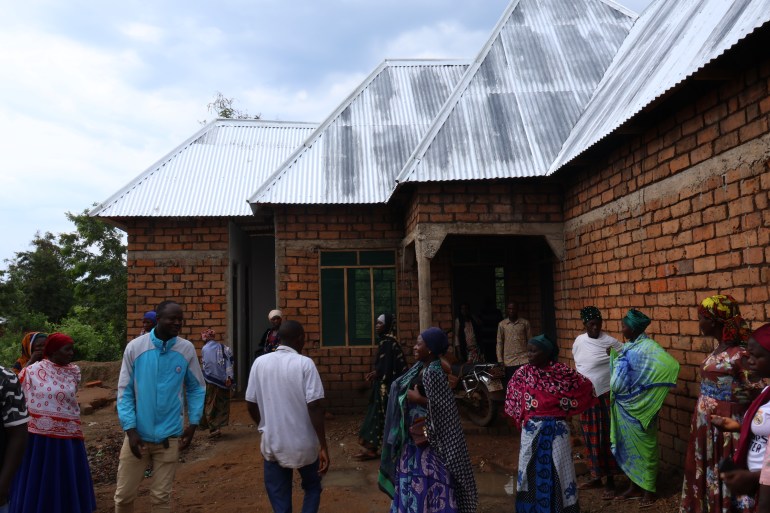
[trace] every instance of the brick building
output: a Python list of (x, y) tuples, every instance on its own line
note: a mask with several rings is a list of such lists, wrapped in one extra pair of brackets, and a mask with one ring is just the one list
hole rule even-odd
[(682, 363), (679, 383), (661, 413), (660, 436), (665, 461), (681, 464), (698, 387), (696, 370), (710, 349), (698, 335), (695, 305), (704, 296), (729, 291), (755, 327), (769, 320), (768, 281), (770, 270), (770, 59), (764, 51), (770, 41), (770, 0), (656, 0), (640, 18), (604, 0), (513, 0), (476, 59), (463, 61), (385, 61), (321, 126), (222, 120), (213, 122), (96, 209), (93, 214), (118, 222), (129, 234), (129, 325), (137, 323), (145, 309), (170, 295), (180, 297), (188, 312), (187, 337), (210, 325), (235, 347), (243, 382), (257, 338), (267, 325), (266, 312), (275, 306), (304, 324), (333, 409), (358, 409), (366, 400), (360, 387), (373, 353), (373, 317), (385, 308), (396, 312), (400, 340), (411, 344), (421, 328), (434, 324), (449, 330), (459, 302), (469, 302), (475, 311), (516, 298), (535, 330), (557, 335), (564, 359), (582, 326), (576, 313), (586, 303), (602, 308), (608, 332), (619, 334), (619, 321), (629, 307), (638, 307), (654, 318), (648, 332)]

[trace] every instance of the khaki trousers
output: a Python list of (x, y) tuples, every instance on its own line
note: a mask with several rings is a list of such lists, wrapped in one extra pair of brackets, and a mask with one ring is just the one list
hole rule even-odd
[(151, 509), (152, 513), (165, 513), (171, 511), (170, 499), (178, 460), (178, 438), (168, 438), (169, 447), (165, 448), (160, 444), (144, 442), (145, 447), (140, 460), (131, 452), (127, 436), (126, 435), (120, 454), (116, 489), (114, 497), (115, 505), (115, 513), (133, 513), (135, 501), (140, 483), (143, 479), (146, 468), (152, 463), (153, 469), (150, 485)]

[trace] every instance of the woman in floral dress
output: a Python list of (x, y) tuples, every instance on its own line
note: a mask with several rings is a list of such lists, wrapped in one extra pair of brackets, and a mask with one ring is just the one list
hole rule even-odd
[(699, 326), (703, 335), (714, 338), (718, 344), (704, 362), (701, 369), (701, 388), (693, 418), (689, 445), (685, 465), (685, 474), (680, 512), (685, 513), (747, 513), (753, 510), (753, 500), (746, 496), (733, 497), (719, 476), (718, 464), (724, 458), (732, 455), (738, 440), (738, 433), (724, 432), (711, 425), (711, 417), (715, 415), (732, 418), (741, 423), (746, 408), (760, 389), (748, 380), (746, 343), (750, 334), (748, 326), (741, 316), (738, 305), (730, 295), (717, 295), (704, 299), (698, 308)]

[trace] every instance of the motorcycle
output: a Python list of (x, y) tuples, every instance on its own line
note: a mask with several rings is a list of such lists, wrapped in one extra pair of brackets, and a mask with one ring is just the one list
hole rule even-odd
[(504, 381), (505, 369), (503, 365), (490, 363), (478, 364), (451, 364), (450, 385), (453, 389), (454, 396), (458, 404), (464, 408), (469, 419), (476, 425), (486, 427), (492, 424), (497, 417), (499, 406), (505, 399)]

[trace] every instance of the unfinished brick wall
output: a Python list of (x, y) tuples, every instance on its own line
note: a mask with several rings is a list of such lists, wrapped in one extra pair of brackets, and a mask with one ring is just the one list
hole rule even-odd
[(228, 253), (229, 239), (227, 219), (178, 219), (132, 218), (123, 220), (127, 228), (128, 240), (128, 295), (127, 306), (128, 340), (135, 338), (141, 330), (141, 320), (144, 313), (166, 299), (176, 300), (184, 307), (185, 322), (180, 335), (192, 341), (200, 348), (200, 332), (206, 328), (214, 328), (221, 339), (227, 340), (227, 299)]
[(418, 184), (412, 196), (405, 215), (406, 233), (410, 233), (418, 223), (497, 223), (540, 222), (545, 223), (562, 221), (562, 192), (559, 184), (552, 179), (499, 180), (431, 183)]
[[(385, 249), (398, 250), (403, 236), (402, 216), (385, 206), (288, 206), (275, 208), (278, 307), (282, 309), (285, 318), (302, 323), (306, 333), (306, 354), (314, 359), (323, 381), (329, 406), (336, 412), (359, 412), (367, 405), (369, 386), (363, 379), (365, 374), (372, 370), (376, 347), (321, 347), (320, 272), (320, 251), (330, 250)], [(410, 324), (409, 319), (416, 318), (416, 300), (410, 298), (412, 288), (409, 284), (412, 280), (411, 271), (403, 271), (401, 251), (397, 255), (398, 305), (399, 329)], [(403, 341), (411, 332), (408, 328), (398, 333)]]
[(620, 320), (629, 308), (637, 307), (654, 319), (647, 332), (682, 363), (678, 387), (669, 395), (660, 416), (660, 441), (663, 460), (681, 467), (686, 448), (692, 414), (699, 391), (698, 368), (714, 345), (699, 335), (696, 306), (701, 299), (717, 293), (731, 293), (741, 304), (742, 313), (756, 328), (770, 319), (768, 284), (770, 277), (770, 216), (768, 205), (770, 186), (770, 59), (747, 69), (734, 79), (705, 88), (699, 94), (683, 93), (662, 106), (671, 114), (637, 137), (610, 149), (603, 164), (575, 173), (573, 168), (559, 173), (567, 183), (565, 194), (565, 229), (566, 259), (555, 266), (557, 320), (562, 348), (570, 348), (575, 336), (583, 331), (577, 312), (583, 306), (593, 303), (603, 311), (606, 330), (620, 339)]

